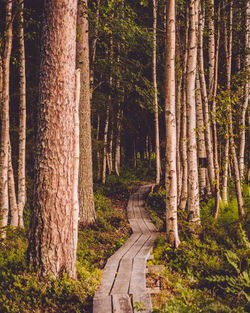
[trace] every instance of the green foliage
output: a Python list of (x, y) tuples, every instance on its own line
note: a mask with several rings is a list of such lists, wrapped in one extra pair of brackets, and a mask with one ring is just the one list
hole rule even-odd
[(79, 235), (77, 257), (77, 270), (78, 280), (73, 280), (65, 274), (57, 280), (52, 277), (45, 279), (40, 279), (36, 274), (29, 271), (26, 259), (26, 252), (28, 243), (27, 234), (24, 230), (20, 229), (15, 230), (11, 228), (7, 228), (7, 239), (0, 242), (0, 311), (4, 313), (21, 312), (25, 313), (36, 312), (84, 312), (89, 313), (92, 309), (92, 299), (95, 291), (100, 282), (101, 276), (101, 272), (100, 268), (103, 267), (108, 257), (124, 243), (129, 235), (129, 231), (125, 220), (124, 211), (112, 208), (111, 200), (103, 196), (100, 190), (95, 193), (95, 202), (97, 217), (97, 224), (87, 227), (79, 231)]
[[(186, 228), (186, 212), (178, 212), (178, 222), (180, 226), (180, 235), (182, 239), (180, 246), (176, 249), (169, 246), (164, 236), (158, 237), (155, 243), (154, 252), (154, 259), (150, 260), (150, 264), (165, 264), (165, 270), (161, 273), (159, 278), (161, 282), (162, 290), (160, 294), (155, 297), (154, 303), (156, 308), (154, 312), (247, 312), (249, 308), (250, 274), (249, 275), (250, 255), (250, 245), (248, 237), (248, 227), (249, 223), (247, 215), (245, 219), (239, 222), (237, 202), (234, 191), (234, 187), (230, 185), (229, 194), (230, 203), (226, 206), (222, 206), (219, 217), (217, 221), (213, 220), (214, 200), (201, 201), (201, 217), (203, 229), (199, 237), (192, 238), (184, 233)], [(156, 190), (150, 196), (147, 202), (150, 208), (159, 219), (164, 212), (165, 206), (165, 199), (164, 190), (160, 189)], [(247, 204), (248, 198), (246, 197), (244, 200), (246, 211), (248, 210)], [(249, 196), (246, 191), (244, 196)]]

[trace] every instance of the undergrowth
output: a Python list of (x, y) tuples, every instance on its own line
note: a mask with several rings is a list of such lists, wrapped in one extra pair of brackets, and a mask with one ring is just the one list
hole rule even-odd
[[(153, 297), (155, 312), (163, 313), (168, 312), (250, 312), (250, 301), (250, 274), (249, 270), (250, 260), (249, 225), (249, 197), (245, 191), (244, 203), (246, 214), (245, 219), (239, 220), (238, 215), (237, 201), (231, 185), (229, 201), (228, 206), (222, 205), (218, 220), (214, 221), (212, 215), (214, 207), (214, 200), (210, 200), (201, 202), (202, 231), (198, 238), (193, 238), (189, 235), (187, 221), (187, 212), (178, 212), (178, 222), (181, 244), (178, 248), (172, 248), (167, 244), (164, 234), (156, 240), (154, 251), (154, 259), (148, 264), (164, 264), (164, 270), (153, 274), (149, 274), (149, 279), (159, 280), (161, 284), (161, 292)], [(160, 230), (164, 231), (165, 207), (165, 192), (163, 188), (158, 188), (148, 198), (147, 205), (150, 215)]]
[[(110, 199), (97, 190), (95, 193), (95, 204), (97, 216), (97, 220), (96, 224), (79, 230), (79, 237), (77, 255), (77, 266), (78, 280), (72, 280), (65, 274), (59, 279), (54, 279), (52, 276), (47, 279), (39, 279), (36, 273), (30, 272), (27, 264), (26, 253), (28, 242), (28, 231), (18, 229), (16, 230), (9, 228), (7, 232), (7, 239), (0, 242), (0, 312), (5, 313), (20, 312), (25, 313), (36, 312), (84, 312), (88, 313), (92, 311), (92, 300), (95, 290), (100, 283), (101, 275), (101, 271), (108, 257), (125, 242), (129, 235), (129, 231), (123, 210), (119, 210), (112, 207)], [(126, 201), (127, 194), (125, 186), (122, 191), (120, 189), (120, 197)]]

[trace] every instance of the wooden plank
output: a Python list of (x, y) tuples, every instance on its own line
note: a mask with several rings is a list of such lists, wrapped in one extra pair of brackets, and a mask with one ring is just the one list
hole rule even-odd
[[(152, 313), (152, 305), (151, 298), (149, 293), (140, 294), (138, 293), (134, 293), (133, 296), (133, 309), (135, 306), (136, 302), (137, 304), (139, 303), (141, 307), (143, 313)], [(137, 313), (141, 312), (141, 311), (134, 309), (134, 312), (135, 313)]]
[(128, 293), (131, 276), (132, 268), (132, 259), (122, 259), (120, 263), (120, 264), (116, 278), (113, 286), (111, 292), (112, 295), (117, 294), (126, 294)]
[(93, 313), (112, 313), (112, 307), (111, 296), (106, 296), (104, 297), (95, 297), (93, 301)]
[[(133, 313), (133, 307), (132, 309), (131, 299), (129, 295), (127, 294), (117, 294), (112, 296), (113, 309), (113, 313)], [(108, 313), (107, 311), (106, 313)]]

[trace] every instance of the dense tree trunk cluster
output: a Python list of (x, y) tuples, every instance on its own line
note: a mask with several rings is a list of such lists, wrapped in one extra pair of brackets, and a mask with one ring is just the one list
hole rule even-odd
[[(200, 232), (200, 200), (214, 198), (213, 217), (218, 218), (222, 201), (226, 206), (230, 200), (229, 187), (233, 181), (237, 198), (239, 217), (243, 218), (245, 211), (242, 193), (244, 184), (249, 183), (250, 177), (249, 129), (250, 117), (248, 106), (249, 92), (249, 19), (250, 9), (248, 0), (188, 0), (184, 1), (166, 0), (141, 1), (140, 5), (131, 0), (104, 1), (48, 0), (44, 1), (39, 90), (39, 105), (34, 104), (37, 100), (26, 91), (33, 79), (32, 66), (29, 62), (32, 31), (25, 36), (25, 19), (32, 19), (25, 10), (31, 5), (27, 0), (1, 2), (0, 43), (0, 229), (2, 238), (6, 236), (7, 225), (24, 228), (25, 203), (32, 212), (29, 251), (30, 262), (42, 276), (52, 273), (57, 277), (63, 270), (76, 277), (75, 269), (78, 223), (83, 227), (95, 223), (96, 217), (94, 204), (93, 181), (108, 185), (110, 175), (120, 176), (131, 166), (139, 175), (143, 173), (153, 176), (156, 185), (165, 184), (166, 192), (166, 235), (170, 244), (177, 247), (179, 243), (177, 211), (186, 211), (190, 233), (194, 234)], [(34, 200), (32, 205), (27, 195), (34, 182)], [(35, 147), (29, 135), (37, 136)], [(33, 171), (33, 154), (35, 154), (35, 166)], [(32, 124), (26, 116), (32, 116)], [(39, 0), (35, 7), (43, 3)], [(41, 19), (37, 13), (37, 23)]]

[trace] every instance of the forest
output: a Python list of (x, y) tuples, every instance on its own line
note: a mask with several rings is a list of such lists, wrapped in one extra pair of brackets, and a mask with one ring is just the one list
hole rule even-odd
[[(0, 313), (79, 312), (87, 313), (246, 312), (250, 312), (250, 112), (248, 104), (249, 94), (250, 42), (250, 0), (0, 0)], [(128, 287), (124, 277), (129, 276)]]

